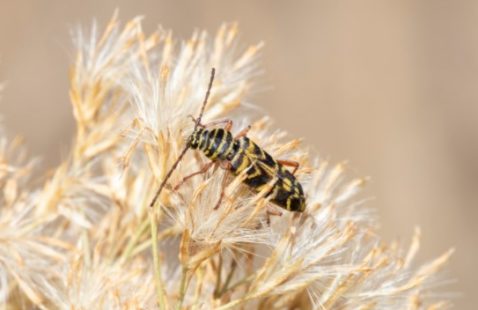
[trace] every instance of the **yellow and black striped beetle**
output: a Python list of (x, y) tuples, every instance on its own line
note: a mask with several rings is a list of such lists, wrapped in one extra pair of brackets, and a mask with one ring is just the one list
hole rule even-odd
[[(301, 185), (294, 175), (299, 166), (298, 162), (283, 160), (276, 160), (246, 136), (250, 127), (243, 130), (234, 137), (230, 131), (232, 127), (232, 120), (215, 122), (205, 125), (201, 124), (201, 119), (210, 94), (215, 73), (215, 69), (213, 68), (205, 97), (198, 118), (194, 119), (195, 123), (194, 129), (180, 155), (166, 175), (150, 204), (153, 207), (166, 183), (189, 148), (201, 150), (211, 161), (198, 171), (187, 176), (174, 188), (176, 190), (191, 177), (204, 173), (215, 164), (220, 164), (223, 168), (231, 171), (234, 175), (238, 175), (245, 171), (244, 183), (254, 190), (258, 192), (271, 181), (276, 180), (266, 196), (270, 196), (273, 203), (289, 211), (303, 212), (305, 208), (305, 196)], [(207, 128), (225, 122), (224, 128), (215, 128), (208, 130)], [(223, 191), (216, 207), (218, 207), (224, 195)], [(295, 167), (291, 173), (285, 166)]]

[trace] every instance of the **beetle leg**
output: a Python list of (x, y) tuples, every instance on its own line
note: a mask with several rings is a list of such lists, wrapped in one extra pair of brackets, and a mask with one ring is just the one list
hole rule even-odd
[(226, 125), (225, 124), (224, 129), (227, 131), (231, 131), (231, 130), (233, 126), (233, 121), (229, 119), (228, 118)]
[(299, 162), (295, 161), (285, 160), (277, 160), (277, 162), (285, 166), (293, 167), (294, 168), (292, 172), (293, 176), (297, 170), (298, 169), (300, 165)]
[(226, 170), (230, 170), (232, 169), (232, 165), (231, 162), (227, 161), (223, 160), (225, 161), (219, 161), (219, 165), (222, 169)]
[(223, 176), (223, 180), (222, 181), (220, 197), (214, 208), (214, 210), (217, 210), (219, 207), (225, 195), (225, 190), (227, 181), (227, 177), (225, 176)]
[(179, 188), (181, 186), (188, 180), (193, 177), (197, 175), (203, 174), (207, 172), (215, 163), (216, 162), (210, 162), (206, 164), (200, 169), (200, 170), (185, 177), (173, 188), (173, 191), (177, 191)]
[[(198, 122), (197, 121), (197, 120), (193, 115), (189, 114), (188, 117), (191, 118), (194, 123)], [(205, 125), (201, 123), (199, 123), (198, 126), (202, 128), (205, 128)]]
[(226, 131), (230, 131), (231, 130), (233, 125), (233, 121), (230, 119), (226, 119), (224, 120), (220, 120), (211, 122), (203, 125), (203, 126), (207, 128), (208, 127), (217, 126), (215, 125), (225, 124), (224, 127), (224, 128)]
[(266, 210), (266, 214), (267, 218), (266, 221), (269, 226), (271, 221), (271, 216), (282, 216), (282, 212), (279, 211), (275, 208), (269, 205), (267, 205)]
[(249, 125), (238, 133), (237, 134), (235, 137), (235, 139), (246, 136), (250, 129), (251, 129), (251, 125)]
[(282, 212), (281, 212), (275, 208), (269, 205), (267, 205), (266, 210), (266, 211), (268, 215), (277, 216), (282, 216)]

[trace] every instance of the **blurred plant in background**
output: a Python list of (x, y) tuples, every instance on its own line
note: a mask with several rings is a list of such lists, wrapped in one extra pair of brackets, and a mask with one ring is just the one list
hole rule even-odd
[[(307, 193), (307, 209), (302, 215), (278, 209), (283, 215), (270, 217), (265, 210), (269, 203), (263, 192), (256, 194), (241, 184), (241, 178), (220, 169), (191, 179), (177, 191), (166, 188), (153, 210), (148, 205), (165, 173), (177, 157), (193, 127), (189, 114), (197, 114), (205, 92), (211, 67), (217, 68), (217, 75), (204, 118), (210, 120), (227, 117), (235, 120), (236, 128), (247, 125), (242, 111), (236, 111), (247, 95), (259, 70), (257, 59), (261, 44), (244, 49), (236, 40), (236, 25), (222, 25), (214, 38), (200, 31), (184, 42), (174, 41), (171, 32), (161, 29), (150, 35), (143, 34), (139, 17), (122, 26), (115, 16), (102, 32), (95, 24), (87, 34), (79, 30), (75, 35), (77, 53), (70, 75), (70, 96), (77, 127), (69, 156), (45, 178), (42, 186), (30, 178), (33, 168), (39, 168), (35, 161), (28, 160), (20, 140), (7, 141), (3, 132), (0, 138), (0, 304), (6, 309), (37, 307), (43, 309), (111, 309), (162, 308), (229, 309), (243, 307), (250, 309), (292, 308), (341, 309), (435, 309), (448, 307), (450, 303), (432, 292), (437, 284), (436, 274), (449, 258), (451, 250), (422, 267), (414, 266), (413, 259), (419, 247), (419, 229), (406, 251), (398, 243), (384, 244), (374, 231), (375, 221), (360, 192), (365, 180), (346, 177), (344, 164), (332, 165), (321, 159), (313, 159), (297, 140), (287, 141), (284, 131), (273, 130), (267, 117), (254, 122), (249, 136), (275, 157), (293, 159), (302, 163), (297, 174)], [(176, 185), (185, 175), (197, 170), (208, 159), (190, 150), (169, 182)], [(227, 178), (226, 196), (219, 208), (214, 210), (224, 178)]]

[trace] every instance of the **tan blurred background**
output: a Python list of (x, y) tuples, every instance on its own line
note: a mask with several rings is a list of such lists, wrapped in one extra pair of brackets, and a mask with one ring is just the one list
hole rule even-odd
[(265, 72), (261, 85), (274, 87), (255, 95), (254, 101), (274, 117), (277, 125), (288, 130), (294, 138), (302, 136), (318, 153), (335, 162), (348, 159), (355, 175), (367, 175), (372, 177), (368, 192), (377, 198), (369, 204), (376, 209), (381, 221), (381, 232), (387, 240), (399, 237), (408, 243), (415, 225), (422, 226), (423, 246), (419, 259), (423, 261), (433, 258), (453, 246), (457, 249), (446, 276), (457, 281), (448, 288), (459, 293), (455, 300), (456, 309), (475, 309), (478, 302), (475, 282), (477, 278), (478, 186), (478, 1), (417, 0), (279, 1), (20, 1), (0, 0), (0, 81), (8, 81), (0, 106), (0, 113), (10, 134), (20, 134), (26, 137), (31, 153), (43, 157), (46, 168), (55, 165), (66, 153), (73, 129), (68, 93), (67, 73), (72, 50), (69, 29), (78, 24), (88, 25), (95, 16), (102, 24), (110, 18), (114, 9), (119, 7), (121, 19), (125, 20), (139, 14), (146, 17), (145, 28), (152, 31), (158, 23), (173, 30), (177, 37), (187, 38), (194, 29), (204, 29), (214, 32), (223, 21), (238, 21), (241, 27), (241, 40), (244, 45), (264, 40), (266, 44), (262, 59)]

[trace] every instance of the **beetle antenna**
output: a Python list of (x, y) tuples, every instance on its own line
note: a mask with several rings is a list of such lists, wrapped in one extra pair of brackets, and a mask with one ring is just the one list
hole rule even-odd
[(214, 79), (215, 75), (215, 68), (212, 68), (211, 73), (210, 79), (206, 94), (202, 105), (200, 113), (198, 117), (195, 125), (194, 130), (196, 130), (198, 126), (199, 126), (205, 109), (210, 93)]
[(171, 176), (173, 172), (176, 168), (181, 160), (184, 156), (186, 152), (189, 148), (189, 145), (187, 145), (182, 151), (178, 158), (166, 175), (159, 187), (159, 188), (156, 193), (150, 204), (150, 207), (154, 207), (155, 204), (167, 181)]
[[(186, 153), (190, 146), (186, 145), (187, 146), (183, 149), (178, 158), (166, 175), (159, 187), (155, 195), (150, 204), (150, 207), (154, 207), (155, 204), (158, 198), (166, 184), (166, 183), (171, 176), (173, 172), (177, 167), (179, 163)], [(210, 93), (214, 79), (215, 73), (215, 68), (212, 68), (211, 73), (210, 79), (207, 90), (201, 109), (199, 116), (196, 121), (195, 128), (194, 126), (194, 131), (196, 131), (199, 125), (207, 103)]]

